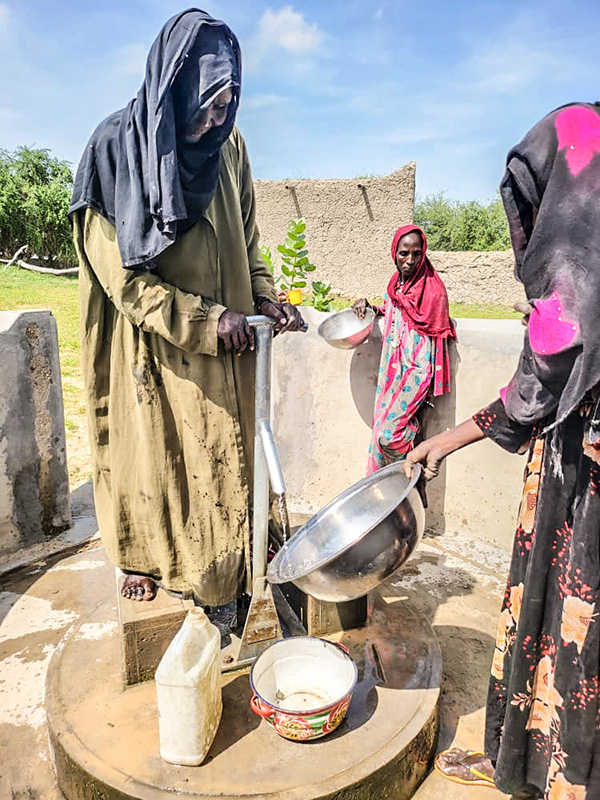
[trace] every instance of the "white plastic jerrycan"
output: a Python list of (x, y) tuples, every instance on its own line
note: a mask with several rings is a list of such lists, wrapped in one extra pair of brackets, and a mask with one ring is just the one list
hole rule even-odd
[(221, 635), (200, 607), (193, 607), (188, 613), (181, 628), (172, 641), (160, 662), (155, 674), (159, 720), (160, 754), (165, 761), (181, 765), (199, 765), (205, 758), (216, 734), (222, 713), (222, 699), (220, 677), (220, 651)]

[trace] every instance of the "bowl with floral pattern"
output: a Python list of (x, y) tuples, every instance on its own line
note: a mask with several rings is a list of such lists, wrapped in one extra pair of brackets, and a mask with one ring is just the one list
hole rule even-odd
[(262, 718), (282, 737), (294, 741), (307, 741), (325, 736), (338, 728), (346, 715), (358, 677), (357, 668), (345, 645), (314, 637), (305, 636), (280, 640), (263, 652), (251, 667), (250, 680), (252, 690), (251, 709)]

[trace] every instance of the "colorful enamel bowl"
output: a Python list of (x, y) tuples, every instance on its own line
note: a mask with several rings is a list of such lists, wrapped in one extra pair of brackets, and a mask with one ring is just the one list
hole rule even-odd
[(344, 719), (355, 687), (358, 675), (356, 663), (351, 659), (345, 646), (322, 639), (308, 636), (291, 638), (279, 641), (263, 652), (255, 662), (250, 672), (250, 682), (253, 693), (250, 703), (252, 710), (267, 721), (280, 736), (290, 740), (305, 741), (322, 737), (336, 729)]

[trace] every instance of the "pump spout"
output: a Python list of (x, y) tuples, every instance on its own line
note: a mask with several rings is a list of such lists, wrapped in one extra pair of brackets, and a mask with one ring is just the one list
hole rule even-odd
[(269, 422), (266, 418), (262, 418), (257, 421), (257, 433), (260, 439), (266, 462), (271, 485), (274, 493), (280, 496), (285, 494), (286, 489), (282, 471), (271, 427)]

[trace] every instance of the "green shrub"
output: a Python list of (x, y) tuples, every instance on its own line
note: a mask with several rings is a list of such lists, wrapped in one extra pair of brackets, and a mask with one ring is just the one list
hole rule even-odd
[(483, 205), (477, 201), (450, 201), (443, 192), (425, 197), (415, 204), (414, 222), (424, 229), (428, 239), (428, 245), (432, 250), (453, 251), (485, 251), (510, 249), (510, 239), (508, 226), (501, 199), (499, 195), (487, 205)]
[(281, 288), (285, 291), (292, 289), (302, 289), (306, 287), (308, 278), (307, 274), (316, 270), (316, 266), (310, 263), (306, 246), (305, 236), (306, 224), (303, 219), (291, 219), (288, 224), (287, 235), (284, 244), (278, 246), (277, 250), (282, 256), (283, 263), (281, 268), (284, 278), (281, 282)]
[(313, 294), (312, 299), (312, 304), (315, 309), (319, 311), (328, 312), (332, 311), (332, 297), (330, 296), (331, 290), (331, 284), (318, 281), (312, 281), (312, 290)]
[(51, 265), (71, 266), (77, 263), (69, 220), (67, 214), (71, 196), (73, 177), (68, 163), (52, 157), (47, 149), (34, 149), (27, 147), (21, 147), (13, 152), (0, 150), (0, 248), (5, 255), (11, 255), (24, 244), (28, 244), (30, 254), (35, 254), (44, 262)]

